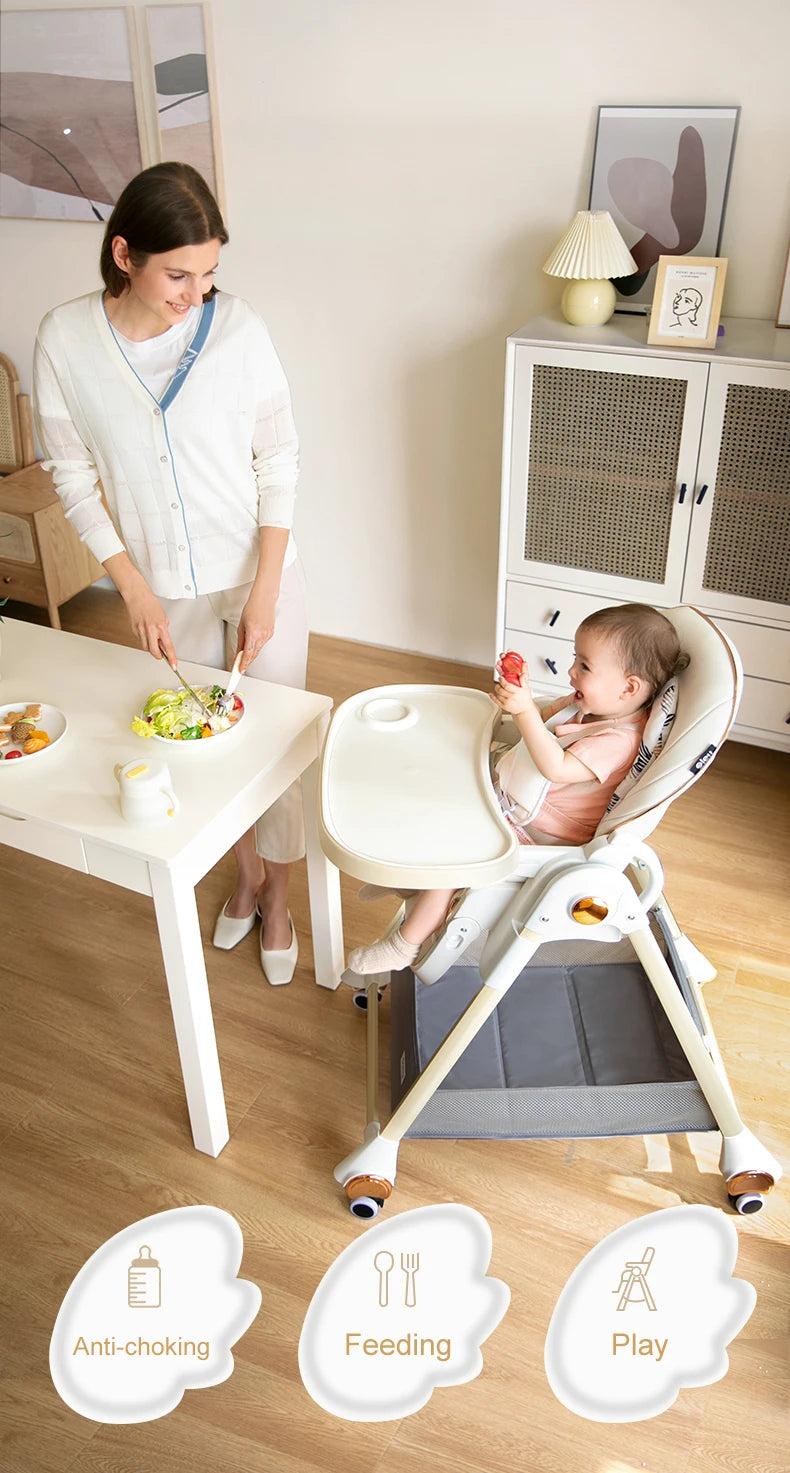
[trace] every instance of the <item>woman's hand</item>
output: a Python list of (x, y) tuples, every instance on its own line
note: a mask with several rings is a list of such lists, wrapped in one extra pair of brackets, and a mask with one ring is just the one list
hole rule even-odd
[(266, 588), (259, 588), (254, 585), (243, 609), (238, 629), (237, 644), (237, 652), (243, 651), (240, 669), (243, 674), (258, 656), (265, 645), (272, 638), (274, 631), (277, 594)]
[(170, 634), (168, 620), (159, 600), (151, 590), (143, 577), (133, 565), (124, 551), (105, 560), (104, 566), (116, 585), (124, 601), (132, 629), (139, 641), (141, 646), (158, 660), (165, 656), (171, 666), (177, 665), (177, 658)]
[(177, 655), (170, 635), (168, 621), (160, 602), (145, 583), (141, 581), (143, 586), (132, 595), (127, 595), (125, 599), (127, 610), (132, 628), (142, 647), (157, 659), (165, 657), (171, 666), (177, 665)]

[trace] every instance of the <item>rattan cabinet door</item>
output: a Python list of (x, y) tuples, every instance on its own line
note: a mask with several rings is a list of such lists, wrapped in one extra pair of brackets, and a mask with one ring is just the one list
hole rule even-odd
[(722, 364), (711, 364), (697, 483), (692, 502), (693, 510), (683, 600), (713, 611), (790, 622), (790, 371)]
[(708, 364), (674, 359), (516, 344), (514, 348), (512, 418), (510, 442), (507, 574), (574, 587), (620, 599), (669, 605), (680, 601), (693, 489), (695, 484)]

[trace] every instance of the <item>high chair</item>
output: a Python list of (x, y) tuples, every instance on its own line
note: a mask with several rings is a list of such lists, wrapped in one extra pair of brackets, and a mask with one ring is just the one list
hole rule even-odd
[[(460, 891), (440, 932), (423, 947), (412, 970), (392, 975), (420, 1001), (413, 979), (443, 989), (449, 1028), (430, 1023), (438, 1045), (418, 1073), (407, 1043), (416, 1033), (413, 1009), (393, 1051), (395, 1109), (384, 1126), (378, 1122), (378, 1002), (388, 975), (343, 976), (367, 1011), (367, 1125), (363, 1142), (334, 1169), (355, 1217), (373, 1218), (394, 1189), (400, 1141), (407, 1132), (437, 1136), (571, 1137), (719, 1129), (722, 1136), (720, 1163), (730, 1201), (740, 1213), (757, 1212), (783, 1169), (741, 1121), (702, 999), (701, 985), (716, 972), (679, 928), (662, 893), (663, 873), (657, 855), (644, 843), (672, 802), (701, 776), (733, 725), (743, 678), (738, 654), (712, 620), (690, 606), (666, 611), (691, 662), (655, 700), (639, 754), (590, 842), (584, 845), (520, 846), (500, 810), (490, 777), (489, 756), (497, 709), (485, 693), (467, 689), (425, 686), (383, 687), (357, 694), (337, 709), (327, 735), (321, 766), (319, 831), (325, 853), (340, 869), (360, 880), (403, 890), (453, 888)], [(584, 996), (589, 1018), (576, 1023), (583, 1053), (605, 1006), (619, 1023), (608, 1031), (630, 1037), (649, 1020), (671, 1065), (666, 1081), (651, 1064), (643, 1082), (630, 1062), (622, 1083), (598, 1038), (598, 1074), (587, 1056), (576, 1071), (581, 1082), (536, 1088), (445, 1088), (446, 1079), (473, 1044), (477, 1054), (499, 1008), (499, 1040), (489, 1053), (501, 1055), (511, 990), (522, 997), (521, 1036), (529, 1038), (529, 1007), (548, 1007), (549, 1021), (533, 1013), (545, 1076), (557, 990), (556, 974), (574, 976), (575, 1008)], [(633, 999), (635, 1024), (622, 1025), (623, 999)], [(477, 972), (461, 966), (478, 944)]]

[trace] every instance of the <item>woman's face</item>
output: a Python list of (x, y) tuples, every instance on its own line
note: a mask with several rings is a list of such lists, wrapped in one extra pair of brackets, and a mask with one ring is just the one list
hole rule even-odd
[(168, 252), (149, 256), (142, 267), (135, 267), (130, 260), (126, 243), (122, 237), (116, 237), (112, 247), (116, 263), (128, 275), (130, 298), (138, 308), (145, 309), (150, 326), (156, 318), (160, 332), (182, 320), (192, 305), (200, 305), (205, 294), (210, 291), (219, 260), (220, 242), (215, 240), (199, 245), (187, 246)]

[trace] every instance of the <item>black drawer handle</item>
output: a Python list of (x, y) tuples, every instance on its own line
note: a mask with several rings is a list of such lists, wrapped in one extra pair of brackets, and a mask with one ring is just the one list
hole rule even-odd
[(553, 614), (549, 621), (549, 627), (553, 627), (560, 615), (560, 611), (558, 608)]
[(4, 576), (2, 581), (6, 584), (11, 584), (12, 580), (11, 576)]
[(785, 719), (785, 724), (786, 724), (790, 725), (790, 714), (788, 714)]
[(708, 485), (704, 484), (701, 488), (696, 500), (697, 505), (701, 504), (708, 490)]
[(552, 674), (557, 675), (557, 668), (556, 664), (552, 659), (546, 658), (545, 662)]
[(683, 504), (687, 491), (687, 483), (682, 483), (680, 488), (678, 500), (679, 504)]

